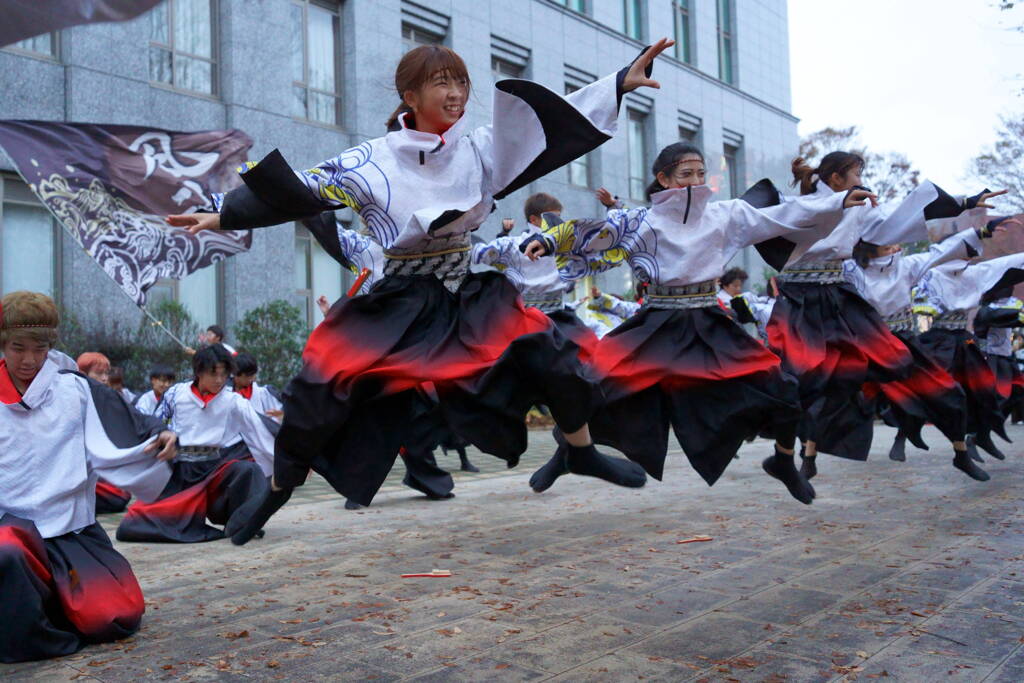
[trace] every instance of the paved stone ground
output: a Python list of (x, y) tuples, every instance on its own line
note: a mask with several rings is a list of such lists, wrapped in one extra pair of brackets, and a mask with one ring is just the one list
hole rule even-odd
[[(630, 492), (571, 477), (540, 497), (527, 491), (527, 474), (552, 450), (547, 434), (534, 433), (525, 466), (508, 474), (479, 453), (483, 475), (458, 475), (457, 499), (432, 503), (394, 484), (368, 510), (352, 513), (321, 485), (310, 485), (269, 524), (267, 538), (240, 549), (223, 542), (192, 546), (118, 544), (135, 568), (147, 597), (147, 615), (138, 636), (55, 661), (0, 667), (0, 679), (199, 680), (609, 680), (815, 681), (876, 679), (922, 681), (1024, 681), (1024, 508), (1024, 448), (1010, 445), (1006, 463), (987, 462), (993, 481), (974, 484), (952, 469), (938, 433), (927, 433), (934, 453), (911, 451), (905, 465), (884, 458), (893, 430), (878, 428), (875, 459), (865, 465), (822, 457), (817, 503), (807, 509), (759, 471), (767, 443), (751, 443), (719, 484), (709, 491), (680, 457), (672, 460), (664, 481)], [(400, 579), (399, 573), (451, 569), (448, 579)], [(711, 542), (679, 544), (700, 533), (714, 537)], [(1024, 427), (1011, 432), (1024, 444)]]

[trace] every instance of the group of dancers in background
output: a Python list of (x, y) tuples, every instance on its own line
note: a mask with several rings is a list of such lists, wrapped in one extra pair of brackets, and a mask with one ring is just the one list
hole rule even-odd
[[(787, 195), (763, 179), (739, 198), (714, 202), (702, 150), (681, 142), (664, 147), (653, 163), (648, 206), (625, 207), (602, 191), (607, 213), (592, 219), (565, 216), (557, 197), (533, 194), (524, 206), (525, 230), (476, 243), (470, 237), (506, 196), (596, 148), (614, 134), (622, 96), (639, 87), (660, 87), (650, 78), (653, 62), (672, 42), (663, 38), (621, 70), (565, 97), (529, 80), (505, 80), (495, 84), (492, 125), (470, 130), (464, 113), (471, 86), (463, 59), (445, 46), (421, 46), (404, 55), (395, 73), (398, 106), (384, 134), (308, 170), (294, 171), (277, 150), (241, 173), (242, 186), (212, 199), (219, 212), (169, 216), (168, 224), (190, 230), (255, 229), (303, 219), (325, 250), (349, 268), (370, 273), (357, 294), (332, 303), (306, 343), (302, 369), (276, 402), (258, 390), (255, 360), (216, 342), (194, 352), (192, 379), (178, 383), (163, 369), (153, 369), (153, 390), (133, 403), (53, 350), (59, 324), (56, 306), (47, 295), (18, 291), (3, 297), (0, 377), (0, 662), (74, 653), (84, 644), (121, 638), (137, 630), (143, 611), (142, 593), (126, 560), (114, 549), (95, 516), (99, 480), (136, 497), (117, 530), (119, 540), (193, 542), (229, 537), (238, 546), (257, 536), (313, 470), (356, 507), (370, 504), (398, 456), (430, 496), (447, 487), (425, 457), (437, 444), (470, 444), (515, 466), (528, 443), (524, 416), (533, 406), (544, 405), (556, 424), (557, 451), (529, 480), (534, 491), (545, 491), (566, 474), (591, 476), (628, 488), (662, 477), (670, 433), (707, 484), (717, 482), (744, 442), (761, 435), (775, 442), (762, 467), (802, 503), (811, 504), (818, 452), (866, 460), (877, 411), (899, 428), (890, 457), (903, 460), (906, 440), (922, 448), (921, 427), (930, 421), (953, 444), (953, 466), (977, 481), (989, 478), (977, 463), (977, 447), (1000, 459), (990, 434), (1002, 435), (1007, 409), (1024, 388), (1008, 350), (1008, 330), (1020, 323), (1021, 305), (1010, 292), (1024, 277), (1024, 253), (979, 260), (994, 234), (1020, 228), (1015, 218), (996, 218), (936, 236), (925, 253), (904, 254), (898, 245), (930, 239), (927, 222), (988, 208), (997, 191), (956, 198), (927, 181), (894, 206), (882, 206), (860, 179), (865, 160), (851, 152), (830, 152), (815, 169), (798, 159), (792, 167), (799, 194)], [(586, 305), (566, 306), (565, 291), (582, 278), (617, 267), (629, 267), (639, 288), (635, 304), (594, 291)], [(750, 245), (780, 272), (768, 297), (746, 293), (730, 261)], [(346, 205), (360, 214), (361, 230), (343, 229), (330, 212)], [(919, 335), (914, 313), (931, 316), (931, 329)], [(604, 455), (594, 444), (611, 446), (627, 457)], [(972, 334), (967, 313), (980, 306)], [(740, 323), (756, 324), (759, 336), (749, 334)]]

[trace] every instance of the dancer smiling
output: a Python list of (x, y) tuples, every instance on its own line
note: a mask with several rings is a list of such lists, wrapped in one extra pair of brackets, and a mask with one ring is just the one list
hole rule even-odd
[(385, 277), (368, 294), (337, 304), (311, 335), (303, 355), (304, 368), (285, 390), (285, 417), (277, 443), (273, 495), (233, 540), (245, 543), (314, 468), (345, 497), (367, 504), (380, 486), (415, 422), (437, 416), (482, 450), (516, 464), (526, 445), (525, 413), (533, 403), (548, 404), (570, 443), (569, 464), (573, 472), (615, 477), (594, 448), (586, 423), (595, 401), (596, 386), (580, 372), (576, 348), (539, 311), (523, 308), (514, 287), (500, 273), (469, 273), (469, 236), (491, 212), (494, 201), (597, 147), (613, 134), (622, 94), (640, 87), (659, 87), (647, 74), (654, 59), (674, 42), (663, 38), (625, 68), (565, 97), (527, 80), (507, 80), (496, 83), (492, 125), (470, 131), (464, 109), (471, 88), (465, 64), (455, 52), (443, 46), (420, 46), (405, 54), (398, 66), (394, 83), (401, 103), (388, 123), (393, 130), (383, 137), (363, 143), (308, 171), (294, 172), (276, 151), (241, 175), (246, 184), (224, 196), (220, 214), (194, 214), (168, 217), (168, 222), (191, 230), (253, 228), (283, 223), (346, 205), (357, 211), (386, 252)]

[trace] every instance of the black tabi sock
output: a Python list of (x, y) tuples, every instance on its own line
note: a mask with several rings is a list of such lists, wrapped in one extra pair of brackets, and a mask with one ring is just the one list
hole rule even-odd
[(545, 491), (551, 487), (558, 478), (569, 472), (566, 462), (566, 456), (565, 447), (559, 446), (556, 450), (555, 454), (543, 466), (533, 473), (529, 481), (530, 486), (535, 492), (540, 493)]
[(901, 435), (897, 435), (889, 452), (889, 459), (898, 462), (905, 462), (906, 460), (905, 448), (906, 442), (906, 438)]
[(971, 460), (975, 461), (980, 463), (984, 461), (978, 452), (974, 435), (972, 433), (966, 437), (965, 444), (966, 442), (966, 451)]
[[(236, 545), (243, 545), (256, 536), (274, 514), (290, 499), (293, 489), (289, 488), (278, 491), (271, 490), (240, 528), (231, 535), (231, 542)], [(235, 514), (237, 515), (241, 508)]]
[(576, 447), (569, 444), (566, 448), (566, 463), (568, 470), (574, 474), (586, 476), (592, 476), (617, 485), (632, 488), (638, 488), (644, 486), (646, 479), (646, 473), (640, 465), (626, 459), (609, 457), (597, 451), (593, 444), (583, 447)]
[[(783, 453), (776, 448), (774, 454), (763, 461), (762, 466), (766, 473), (782, 482), (794, 498), (803, 503), (809, 505), (816, 495), (812, 486), (800, 472), (795, 468), (794, 455)], [(813, 458), (804, 459), (805, 463)]]
[(801, 453), (801, 460), (800, 473), (808, 482), (817, 475), (816, 460), (816, 454), (808, 456)]
[(364, 508), (365, 506), (355, 501), (347, 498), (344, 505), (344, 509), (349, 510), (359, 510)]
[(953, 460), (953, 466), (962, 471), (970, 477), (978, 481), (987, 481), (991, 478), (985, 471), (972, 461), (967, 451), (961, 450), (955, 450), (955, 454)]
[(978, 448), (980, 448), (993, 457), (999, 460), (1005, 460), (1005, 455), (1001, 451), (994, 443), (991, 436), (991, 432), (987, 431), (982, 432), (978, 432), (976, 436), (975, 442)]
[(474, 465), (469, 459), (464, 448), (459, 448), (460, 466), (460, 470), (471, 472), (480, 472), (479, 468)]

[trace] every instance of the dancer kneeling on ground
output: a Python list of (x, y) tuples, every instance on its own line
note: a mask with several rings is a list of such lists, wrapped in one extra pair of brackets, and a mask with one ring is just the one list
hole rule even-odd
[(57, 339), (58, 311), (52, 299), (44, 294), (20, 291), (5, 295), (0, 312), (0, 343), (4, 355), (0, 366), (0, 663), (49, 658), (74, 653), (86, 644), (113, 641), (132, 635), (139, 627), (144, 609), (143, 594), (128, 562), (115, 549), (95, 517), (94, 489), (99, 475), (143, 500), (153, 500), (167, 483), (171, 471), (164, 461), (174, 457), (176, 434), (166, 431), (162, 422), (132, 410), (115, 391), (76, 372), (60, 369), (46, 354)]

